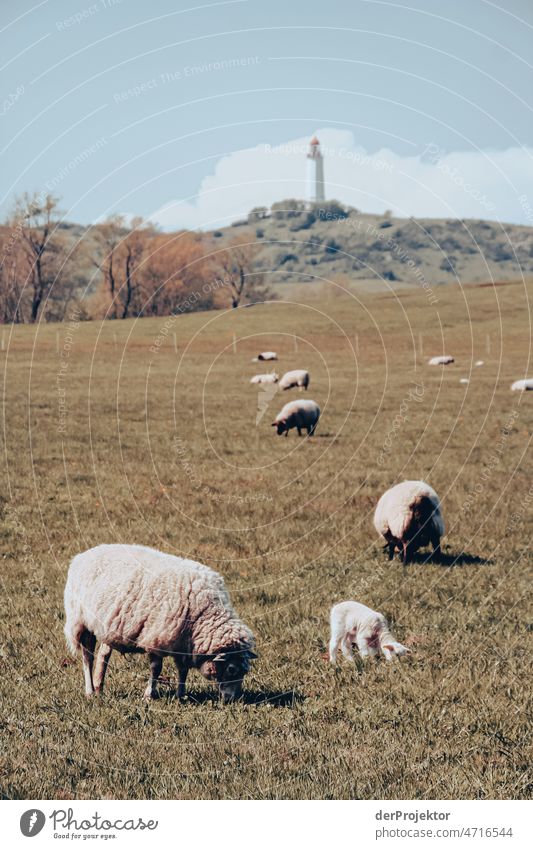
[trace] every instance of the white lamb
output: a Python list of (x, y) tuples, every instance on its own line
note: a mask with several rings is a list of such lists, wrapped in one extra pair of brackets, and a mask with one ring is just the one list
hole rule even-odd
[[(241, 695), (243, 679), (254, 656), (254, 638), (249, 628), (237, 618), (221, 576), (202, 564), (142, 546), (114, 544), (99, 546), (77, 555), (70, 564), (64, 595), (66, 618), (64, 631), (69, 648), (74, 654), (81, 646), (86, 696), (102, 691), (108, 662), (113, 648), (121, 653), (148, 652), (151, 672), (144, 698), (157, 698), (157, 683), (165, 656), (172, 655), (179, 674), (178, 696), (184, 696), (187, 674), (190, 668), (196, 668), (209, 680), (216, 681), (223, 702), (228, 702)], [(93, 679), (93, 659), (97, 639), (101, 643)]]
[(287, 390), (295, 387), (304, 388), (307, 390), (309, 383), (309, 371), (302, 369), (297, 369), (286, 372), (281, 379), (279, 383), (279, 388), (283, 390)]
[(533, 377), (528, 379), (523, 379), (515, 381), (511, 386), (511, 391), (529, 391), (533, 390)]
[(286, 403), (272, 424), (272, 426), (277, 428), (277, 434), (281, 436), (284, 432), (287, 437), (290, 429), (296, 428), (300, 437), (302, 434), (302, 429), (306, 429), (309, 436), (313, 435), (317, 425), (320, 415), (320, 409), (316, 402), (311, 400), (296, 400)]
[(445, 365), (450, 364), (454, 362), (454, 357), (446, 355), (441, 356), (436, 356), (430, 359), (428, 364), (431, 366), (440, 365)]
[(408, 563), (417, 549), (432, 543), (435, 558), (440, 555), (440, 539), (444, 532), (444, 524), (440, 508), (440, 501), (435, 491), (424, 481), (404, 481), (385, 492), (378, 501), (374, 517), (374, 527), (385, 539), (389, 554), (389, 560), (393, 558), (395, 550), (399, 550), (403, 563)]
[(331, 636), (329, 646), (329, 658), (331, 663), (336, 663), (339, 647), (345, 657), (350, 663), (354, 661), (352, 650), (355, 643), (363, 660), (370, 656), (378, 656), (380, 649), (388, 661), (392, 660), (395, 656), (403, 656), (411, 650), (395, 640), (389, 629), (386, 619), (383, 615), (362, 604), (355, 601), (346, 601), (334, 605), (331, 609), (330, 616)]
[(267, 373), (265, 374), (260, 374), (253, 376), (250, 380), (250, 384), (274, 384), (278, 382), (279, 376), (275, 373)]
[(272, 351), (266, 351), (258, 354), (254, 361), (269, 361), (278, 359), (277, 353)]

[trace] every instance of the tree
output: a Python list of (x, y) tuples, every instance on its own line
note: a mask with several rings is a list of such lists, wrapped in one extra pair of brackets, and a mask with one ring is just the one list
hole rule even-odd
[(58, 199), (49, 194), (42, 198), (38, 195), (26, 194), (16, 201), (15, 212), (10, 223), (12, 230), (21, 234), (13, 256), (15, 261), (12, 265), (12, 273), (22, 273), (24, 280), (22, 287), (18, 284), (20, 291), (26, 290), (26, 283), (29, 282), (30, 301), (29, 320), (33, 324), (39, 316), (41, 309), (53, 286), (60, 287), (62, 274), (64, 276), (65, 244), (64, 239), (57, 228), (60, 218), (58, 207)]
[(142, 311), (142, 276), (140, 270), (142, 260), (149, 240), (154, 232), (151, 225), (146, 225), (141, 218), (134, 218), (129, 227), (122, 216), (112, 216), (97, 227), (100, 238), (101, 251), (93, 259), (93, 264), (102, 272), (102, 285), (107, 303), (107, 312), (112, 319), (124, 319), (133, 314), (139, 315)]
[(257, 258), (260, 248), (256, 243), (250, 241), (250, 236), (243, 236), (233, 240), (226, 249), (218, 255), (216, 261), (224, 280), (230, 291), (231, 307), (238, 308), (244, 300), (250, 300), (252, 296), (264, 298), (268, 295), (268, 290), (263, 284), (263, 274), (255, 270)]

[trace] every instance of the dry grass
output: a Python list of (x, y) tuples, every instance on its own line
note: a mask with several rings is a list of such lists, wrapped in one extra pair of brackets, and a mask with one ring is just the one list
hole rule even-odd
[[(2, 726), (8, 740), (2, 762), (2, 793), (9, 798), (502, 798), (531, 796), (527, 742), (531, 630), (526, 601), (531, 584), (531, 467), (532, 393), (520, 397), (508, 390), (512, 380), (530, 374), (530, 319), (525, 289), (515, 285), (495, 288), (438, 289), (438, 303), (431, 307), (422, 291), (353, 299), (335, 298), (309, 306), (278, 303), (237, 312), (179, 317), (157, 356), (149, 351), (166, 320), (81, 325), (68, 341), (68, 327), (15, 328), (5, 358), (4, 410), (5, 474), (2, 503)], [(63, 637), (62, 592), (69, 560), (77, 551), (103, 541), (136, 541), (197, 558), (223, 572), (238, 610), (257, 634), (260, 657), (248, 679), (245, 701), (223, 709), (201, 677), (192, 673), (188, 700), (181, 704), (168, 695), (147, 706), (140, 700), (147, 673), (145, 658), (112, 659), (105, 698), (84, 700), (80, 663), (67, 658)], [(371, 525), (373, 506), (384, 489), (405, 477), (427, 479), (441, 495), (448, 532), (444, 542), (444, 563), (388, 564)], [(399, 638), (415, 650), (406, 662), (331, 667), (324, 661), (330, 604), (352, 596), (388, 614)], [(319, 430), (313, 439), (277, 438), (269, 422), (290, 393), (274, 398), (258, 427), (254, 425), (258, 390), (246, 383), (255, 370), (251, 356), (266, 347), (281, 352), (280, 370), (303, 365), (311, 370), (310, 396), (324, 408)], [(57, 376), (63, 350), (69, 354), (64, 380), (66, 404), (65, 434), (58, 434)], [(457, 364), (442, 370), (425, 366), (428, 355), (453, 352)], [(422, 401), (407, 400), (406, 422), (393, 423), (415, 382), (423, 387)], [(234, 330), (240, 339), (236, 355), (230, 344)], [(483, 368), (469, 367), (479, 357), (487, 362)], [(388, 434), (392, 451), (381, 454)], [(421, 332), (425, 356), (417, 355)]]

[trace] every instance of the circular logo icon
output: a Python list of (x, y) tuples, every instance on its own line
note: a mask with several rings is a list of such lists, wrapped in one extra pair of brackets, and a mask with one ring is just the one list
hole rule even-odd
[(27, 837), (32, 837), (36, 835), (41, 831), (45, 824), (46, 820), (45, 814), (41, 811), (37, 809), (29, 809), (23, 813), (20, 819), (20, 829), (23, 835)]

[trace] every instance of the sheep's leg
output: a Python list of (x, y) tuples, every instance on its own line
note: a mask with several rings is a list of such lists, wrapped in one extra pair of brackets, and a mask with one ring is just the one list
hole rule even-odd
[(341, 647), (342, 653), (348, 662), (354, 663), (353, 650), (353, 634), (348, 633), (342, 642)]
[(108, 663), (112, 652), (112, 647), (105, 643), (101, 643), (97, 656), (93, 678), (94, 688), (97, 693), (103, 693), (104, 683)]
[(93, 684), (92, 673), (94, 658), (94, 652), (96, 644), (96, 636), (87, 630), (84, 630), (80, 637), (80, 643), (82, 650), (82, 662), (85, 685), (85, 695), (88, 697), (94, 694), (94, 688)]
[(162, 668), (162, 657), (151, 653), (149, 654), (150, 666), (150, 678), (146, 689), (144, 693), (144, 699), (154, 699), (158, 697), (157, 684)]
[(300, 427), (297, 428), (298, 436), (301, 437), (302, 435), (302, 431)]
[(182, 699), (185, 695), (186, 691), (186, 681), (189, 669), (188, 665), (184, 665), (176, 656), (174, 659), (177, 670), (178, 671), (179, 681), (177, 692), (177, 697)]
[(388, 551), (389, 561), (393, 560), (395, 551), (395, 544), (394, 540), (388, 542)]
[(431, 539), (433, 549), (432, 556), (432, 560), (440, 560), (441, 556), (440, 537), (436, 536)]
[(329, 659), (331, 663), (336, 663), (337, 655), (342, 641), (344, 636), (342, 631), (333, 630), (331, 636), (329, 647)]

